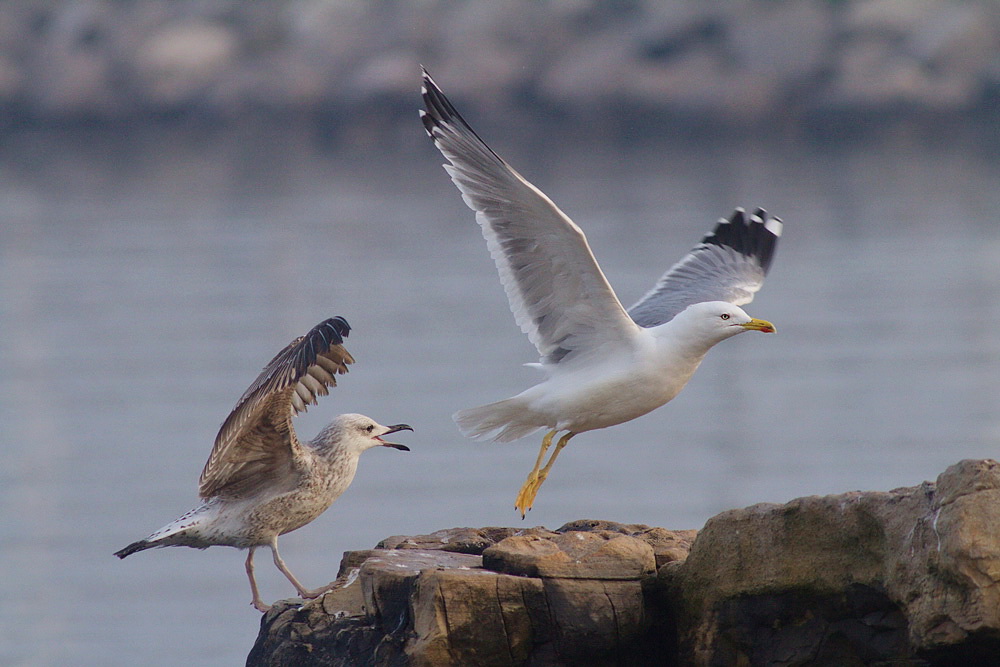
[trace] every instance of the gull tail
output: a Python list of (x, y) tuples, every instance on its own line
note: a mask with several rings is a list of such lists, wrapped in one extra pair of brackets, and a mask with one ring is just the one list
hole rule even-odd
[(545, 421), (538, 415), (531, 411), (518, 396), (489, 404), (456, 412), (452, 417), (465, 437), (484, 439), (492, 435), (492, 440), (496, 442), (509, 442), (526, 436), (546, 426)]
[(128, 556), (134, 553), (158, 546), (144, 539), (137, 541), (114, 553), (119, 559), (123, 559)]
[(199, 533), (199, 529), (213, 519), (214, 513), (214, 504), (210, 501), (186, 513), (144, 539), (134, 542), (113, 554), (122, 559), (134, 553), (148, 549), (172, 546), (185, 546), (202, 549), (210, 546), (213, 542), (207, 540)]

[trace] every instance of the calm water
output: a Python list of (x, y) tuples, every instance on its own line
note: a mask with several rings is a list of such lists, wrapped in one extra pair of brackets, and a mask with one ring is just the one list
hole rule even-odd
[[(362, 411), (386, 423), (409, 422), (411, 453), (382, 450), (367, 453), (353, 487), (321, 519), (282, 540), (284, 558), (307, 586), (329, 582), (344, 550), (369, 547), (385, 536), (457, 526), (546, 525), (590, 517), (687, 529), (728, 508), (807, 495), (918, 484), (961, 458), (1000, 455), (1000, 187), (1000, 161), (973, 142), (929, 147), (906, 141), (806, 149), (799, 143), (730, 143), (631, 147), (589, 143), (571, 149), (543, 139), (517, 148), (495, 135), (492, 143), (580, 223), (623, 302), (631, 303), (733, 205), (764, 206), (786, 220), (786, 232), (766, 287), (746, 310), (778, 324), (778, 336), (745, 335), (719, 345), (675, 402), (635, 422), (574, 438), (523, 525), (512, 510), (513, 497), (536, 456), (537, 437), (503, 446), (466, 442), (449, 421), (453, 410), (508, 396), (533, 382), (534, 351), (515, 326), (479, 231), (440, 166), (440, 158), (416, 133), (415, 144), (380, 157), (361, 149), (317, 150), (307, 134), (189, 138), (158, 135), (89, 138), (26, 134), (7, 139), (0, 155), (0, 652), (1, 664), (241, 664), (259, 629), (238, 551), (222, 548), (149, 551), (120, 562), (110, 554), (188, 509), (196, 501), (196, 480), (220, 423), (263, 364), (289, 340), (328, 316), (344, 314), (355, 328), (348, 347), (359, 361), (334, 392), (297, 423), (306, 438), (338, 412)], [(285, 598), (293, 591), (263, 553), (257, 568), (265, 599)]]

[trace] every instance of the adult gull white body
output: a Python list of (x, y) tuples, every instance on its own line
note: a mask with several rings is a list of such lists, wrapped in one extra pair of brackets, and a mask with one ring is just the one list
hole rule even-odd
[[(750, 302), (762, 285), (782, 229), (781, 221), (759, 209), (749, 216), (741, 209), (719, 223), (691, 252), (668, 270), (641, 300), (626, 311), (602, 273), (581, 230), (547, 196), (521, 176), (479, 138), (424, 69), (422, 91), (426, 111), (420, 112), (426, 130), (448, 162), (444, 166), (480, 225), (517, 323), (539, 351), (544, 380), (512, 398), (455, 413), (454, 419), (465, 435), (504, 442), (547, 428), (535, 465), (514, 501), (523, 518), (561, 450), (575, 434), (626, 422), (649, 412), (673, 399), (689, 380), (710, 348), (723, 340), (746, 331), (775, 332), (772, 323), (750, 317), (739, 306)], [(564, 432), (546, 464), (542, 463), (555, 435)]]
[(277, 538), (316, 519), (349, 487), (356, 473), (359, 457), (364, 451), (379, 446), (408, 451), (406, 446), (382, 440), (382, 436), (411, 428), (405, 424), (384, 426), (360, 414), (341, 414), (306, 445), (299, 442), (291, 420), (336, 384), (335, 375), (346, 373), (354, 359), (342, 345), (351, 328), (341, 316), (324, 321), (288, 345), (271, 360), (223, 423), (199, 481), (200, 505), (146, 538), (131, 544), (115, 553), (120, 559), (146, 549), (171, 546), (184, 546), (202, 549), (216, 545), (250, 549), (245, 564), (251, 588), (253, 606), (263, 612), (270, 608), (260, 597), (254, 573), (253, 558), (256, 547), (269, 546), (275, 564), (303, 598), (315, 598), (330, 588), (306, 589), (287, 568), (278, 551)]

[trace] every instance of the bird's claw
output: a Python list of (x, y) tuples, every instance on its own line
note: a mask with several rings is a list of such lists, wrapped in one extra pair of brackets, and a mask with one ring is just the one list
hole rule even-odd
[(522, 486), (515, 500), (515, 508), (522, 514), (522, 521), (525, 517), (527, 512), (531, 510), (538, 491), (546, 476), (540, 471), (532, 471), (525, 482)]

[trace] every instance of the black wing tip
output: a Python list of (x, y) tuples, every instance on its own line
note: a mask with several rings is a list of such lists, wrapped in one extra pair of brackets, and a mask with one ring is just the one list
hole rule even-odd
[(758, 207), (749, 216), (742, 207), (737, 207), (729, 218), (721, 218), (713, 230), (702, 239), (703, 244), (729, 247), (746, 256), (756, 258), (763, 269), (767, 271), (773, 257), (777, 242), (782, 232), (783, 222), (780, 218), (770, 215), (765, 209)]
[(419, 114), (423, 125), (428, 135), (433, 139), (433, 129), (437, 124), (437, 120), (431, 113), (432, 106), (430, 97), (433, 92), (440, 94), (440, 90), (427, 70), (425, 66), (421, 65), (421, 95), (426, 109), (420, 109)]
[(426, 69), (422, 67), (422, 85), (421, 92), (425, 108), (420, 111), (420, 116), (426, 132), (435, 143), (450, 135), (454, 136), (465, 135), (472, 137), (481, 144), (498, 160), (503, 161), (481, 138), (458, 111), (429, 74)]
[(421, 109), (420, 112), (420, 117), (425, 130), (429, 137), (434, 138), (433, 131), (437, 125), (437, 121), (429, 114), (425, 111)]
[(433, 130), (443, 122), (449, 121), (457, 114), (447, 98), (425, 68), (421, 66), (422, 79), (421, 92), (425, 109), (420, 112), (421, 119), (428, 134), (433, 138)]
[[(312, 328), (309, 333), (297, 340), (286, 349), (294, 350), (287, 361), (295, 370), (295, 377), (298, 378), (308, 372), (308, 368), (317, 362), (317, 357), (325, 354), (333, 348), (344, 343), (344, 339), (349, 336), (351, 328), (344, 316), (335, 316), (324, 321)], [(348, 356), (344, 363), (349, 364), (354, 361)], [(319, 395), (326, 395), (325, 391), (319, 391)], [(317, 403), (314, 397), (313, 404)]]
[[(344, 338), (348, 337), (352, 327), (342, 315), (326, 319), (313, 327), (308, 333), (295, 339), (275, 355), (237, 404), (234, 412), (246, 401), (249, 396), (264, 387), (270, 386), (272, 390), (277, 377), (285, 376), (296, 381), (307, 372), (309, 367), (316, 363), (317, 357), (328, 352), (332, 347), (344, 344)], [(348, 356), (344, 363), (351, 364), (353, 360)]]
[(428, 71), (425, 66), (421, 65), (421, 93), (425, 101), (443, 98), (447, 101), (441, 89)]
[(506, 162), (488, 145), (462, 116), (436, 83), (424, 67), (422, 67), (422, 87), (421, 91), (425, 108), (420, 113), (421, 120), (428, 135), (439, 149), (445, 152), (442, 142), (446, 144), (458, 138), (477, 143), (497, 161), (506, 166)]
[(425, 92), (428, 87), (437, 88), (437, 85), (433, 78), (430, 74), (426, 66), (422, 64), (420, 64), (422, 83)]
[(315, 326), (310, 332), (311, 335), (313, 332), (329, 333), (331, 329), (335, 336), (329, 344), (339, 344), (343, 342), (343, 338), (349, 337), (351, 327), (347, 321), (343, 316), (337, 316), (327, 319)]
[[(758, 207), (753, 212), (748, 215), (743, 207), (736, 207), (729, 218), (721, 218), (718, 222), (716, 228), (706, 238), (710, 237), (718, 232), (720, 227), (727, 225), (736, 225), (741, 224), (745, 226), (749, 226), (755, 224), (765, 226), (767, 232), (776, 237), (780, 237), (781, 233), (780, 225), (783, 221), (779, 218), (768, 213), (765, 209)], [(766, 227), (772, 221), (779, 224), (776, 226)]]

